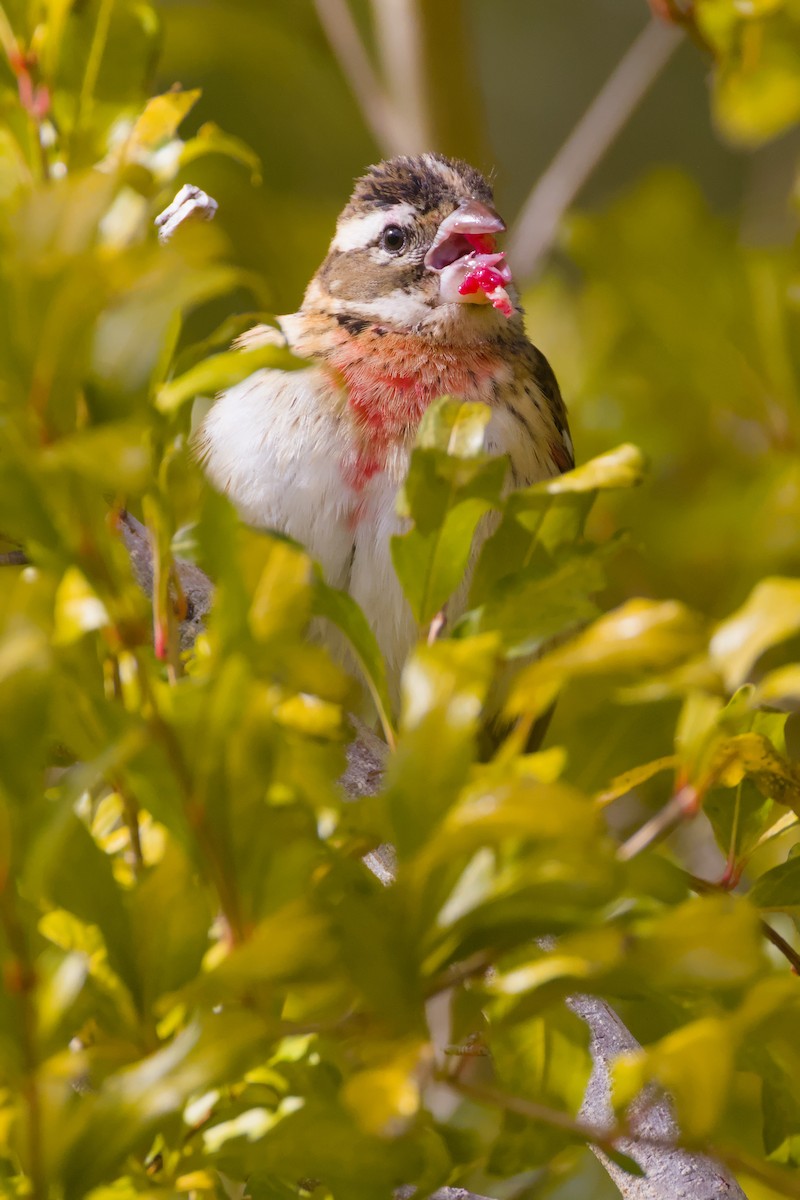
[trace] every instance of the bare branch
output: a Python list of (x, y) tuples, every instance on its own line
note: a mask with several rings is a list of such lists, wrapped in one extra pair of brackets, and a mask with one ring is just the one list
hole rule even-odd
[(347, 0), (313, 0), (318, 18), (336, 59), (357, 101), (363, 117), (381, 151), (391, 155), (408, 151), (408, 141), (405, 135), (405, 124), (392, 104), (374, 69)]
[(372, 10), (378, 50), (388, 93), (395, 109), (399, 109), (398, 100), (402, 98), (404, 152), (419, 152), (434, 148), (435, 144), (431, 126), (424, 67), (422, 32), (416, 0), (372, 0)]
[[(653, 1089), (647, 1089), (634, 1102), (629, 1111), (629, 1124), (634, 1136), (616, 1141), (615, 1147), (635, 1160), (645, 1173), (644, 1177), (631, 1176), (621, 1168), (597, 1145), (590, 1146), (626, 1200), (670, 1200), (681, 1195), (696, 1200), (747, 1200), (741, 1188), (724, 1166), (704, 1155), (675, 1148), (678, 1131), (669, 1101)], [(593, 1069), (580, 1114), (584, 1121), (600, 1129), (610, 1129), (615, 1124), (612, 1103), (611, 1065), (618, 1056), (640, 1050), (640, 1046), (614, 1011), (600, 997), (577, 995), (567, 998), (567, 1004), (590, 1028)]]
[[(175, 568), (185, 600), (185, 617), (179, 624), (179, 642), (181, 649), (188, 649), (201, 631), (213, 599), (213, 585), (203, 571), (192, 563), (178, 559), (175, 563)], [(134, 575), (140, 587), (150, 598), (153, 594), (154, 574), (152, 545), (148, 529), (127, 511), (123, 511), (119, 517), (120, 530), (131, 560)]]
[(699, 808), (697, 791), (690, 785), (685, 785), (669, 799), (666, 805), (625, 841), (618, 850), (617, 856), (620, 861), (628, 861), (640, 853), (655, 841), (666, 835), (682, 820), (696, 816)]
[(534, 186), (517, 219), (509, 240), (509, 256), (520, 278), (530, 277), (554, 242), (560, 221), (567, 209), (635, 111), (644, 96), (666, 66), (683, 37), (681, 30), (651, 21), (637, 37), (545, 171)]

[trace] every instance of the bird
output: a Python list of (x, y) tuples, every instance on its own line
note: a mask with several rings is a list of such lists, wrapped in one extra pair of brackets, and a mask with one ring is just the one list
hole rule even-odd
[(507, 487), (523, 487), (570, 469), (574, 454), (564, 405), (554, 373), (544, 355), (528, 339), (510, 265), (496, 241), (506, 226), (495, 209), (492, 188), (482, 173), (463, 161), (434, 153), (390, 158), (370, 167), (355, 182), (353, 192), (339, 217), (327, 255), (309, 283), (298, 312), (277, 319), (278, 329), (256, 325), (239, 342), (251, 346), (279, 338), (309, 365), (297, 371), (261, 368), (217, 397), (197, 435), (197, 453), (212, 484), (230, 498), (246, 524), (284, 534), (303, 544), (320, 566), (329, 585), (348, 592), (362, 608), (385, 659), (389, 679), (396, 682), (419, 633), (393, 568), (389, 540), (406, 527), (396, 508), (421, 418), (431, 403), (443, 394), (487, 405), (492, 412), (484, 433), (487, 453), (508, 456)]

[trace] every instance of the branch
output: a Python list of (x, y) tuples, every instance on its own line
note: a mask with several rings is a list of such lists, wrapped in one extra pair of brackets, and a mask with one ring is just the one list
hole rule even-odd
[(475, 77), (462, 0), (372, 0), (371, 10), (379, 65), (375, 67), (347, 0), (314, 0), (317, 15), (332, 51), (357, 102), (364, 121), (384, 154), (414, 154), (435, 149), (481, 162), (485, 157), (484, 122), (474, 83)]
[(382, 152), (390, 155), (409, 152), (406, 124), (391, 101), (373, 67), (347, 0), (313, 0), (317, 15), (332, 51), (358, 104), (363, 118)]
[[(643, 1178), (631, 1176), (610, 1159), (599, 1145), (590, 1146), (626, 1200), (669, 1200), (682, 1195), (695, 1200), (747, 1200), (737, 1182), (721, 1164), (701, 1154), (675, 1148), (678, 1131), (669, 1101), (653, 1089), (646, 1089), (630, 1106), (628, 1115), (633, 1137), (616, 1140), (615, 1147), (635, 1160), (646, 1174)], [(598, 1129), (614, 1128), (611, 1067), (618, 1055), (639, 1051), (641, 1047), (614, 1011), (600, 997), (576, 995), (566, 999), (567, 1006), (587, 1023), (591, 1036), (590, 1049), (594, 1065), (580, 1113), (582, 1119)]]
[[(419, 32), (418, 40), (422, 58), (422, 77), (423, 97), (430, 140), (422, 149), (432, 149), (463, 158), (482, 168), (490, 168), (495, 161), (488, 144), (479, 68), (474, 35), (470, 37), (469, 5), (466, 0), (404, 0), (405, 5), (412, 9)], [(398, 104), (403, 95), (401, 78), (399, 91), (394, 94)], [(372, 0), (377, 8), (383, 8), (386, 0)]]
[[(175, 569), (185, 600), (185, 616), (179, 627), (179, 643), (182, 650), (190, 648), (201, 631), (213, 599), (213, 584), (201, 569), (188, 561), (175, 559)], [(149, 597), (153, 597), (154, 565), (151, 540), (147, 528), (127, 511), (123, 511), (119, 517), (120, 531), (130, 557), (134, 575), (138, 584)]]
[(508, 253), (518, 275), (523, 278), (532, 276), (544, 256), (552, 246), (563, 215), (637, 108), (642, 99), (669, 61), (684, 35), (678, 29), (651, 21), (635, 40), (529, 194), (510, 235)]
[[(396, 112), (402, 112), (402, 140), (404, 153), (416, 153), (437, 148), (431, 118), (422, 40), (423, 34), (416, 0), (372, 0), (372, 17), (380, 63), (389, 101)], [(437, 4), (444, 4), (448, 0), (437, 0)], [(439, 58), (449, 58), (451, 47), (447, 55)]]

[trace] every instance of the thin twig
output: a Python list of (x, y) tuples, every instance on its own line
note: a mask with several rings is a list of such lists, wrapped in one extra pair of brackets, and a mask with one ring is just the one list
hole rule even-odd
[(642, 99), (669, 61), (684, 36), (679, 29), (651, 21), (637, 37), (547, 168), (534, 186), (517, 219), (509, 240), (509, 256), (520, 278), (530, 277), (554, 241), (562, 217), (595, 168), (634, 113)]
[(28, 565), (30, 560), (23, 550), (13, 550), (0, 554), (0, 566), (21, 566)]
[(314, 0), (317, 15), (331, 48), (354, 95), (366, 123), (382, 151), (389, 154), (401, 153), (409, 148), (404, 134), (403, 125), (374, 69), (347, 0)]
[(800, 974), (800, 955), (772, 926), (762, 919), (761, 926), (763, 936), (775, 946), (791, 965), (793, 970), (796, 974)]
[(696, 816), (699, 807), (697, 791), (690, 785), (686, 785), (673, 795), (664, 807), (622, 844), (617, 852), (617, 858), (621, 861), (628, 861), (669, 832), (682, 820)]

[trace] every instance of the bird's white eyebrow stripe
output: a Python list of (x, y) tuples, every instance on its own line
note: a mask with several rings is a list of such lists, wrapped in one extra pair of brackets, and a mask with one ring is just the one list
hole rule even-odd
[(343, 252), (364, 248), (372, 244), (386, 226), (390, 224), (402, 224), (414, 218), (417, 214), (413, 206), (405, 202), (390, 207), (362, 214), (353, 215), (340, 221), (330, 248), (333, 251)]

